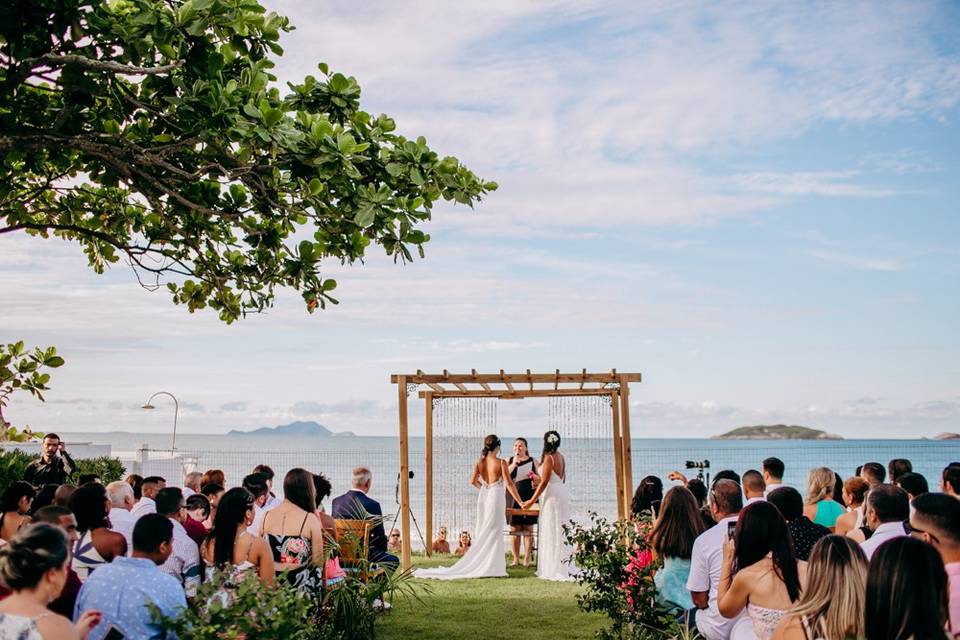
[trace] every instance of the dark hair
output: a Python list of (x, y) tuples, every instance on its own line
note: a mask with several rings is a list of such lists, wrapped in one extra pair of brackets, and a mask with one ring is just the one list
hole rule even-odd
[(960, 464), (952, 463), (945, 467), (941, 477), (943, 484), (950, 486), (954, 493), (960, 494)]
[(662, 482), (658, 476), (648, 475), (641, 480), (636, 489), (632, 500), (631, 511), (632, 515), (636, 517), (646, 512), (652, 512), (655, 514), (658, 510), (663, 499), (663, 487)]
[(758, 501), (747, 506), (739, 516), (735, 532), (735, 546), (731, 577), (740, 570), (752, 565), (771, 554), (775, 574), (782, 580), (787, 589), (791, 602), (795, 602), (800, 595), (800, 583), (796, 558), (787, 522), (775, 506), (763, 501)]
[(179, 511), (181, 504), (184, 503), (182, 490), (178, 487), (166, 487), (157, 493), (155, 500), (156, 504), (156, 512), (165, 516), (170, 516), (174, 515)]
[(27, 497), (32, 501), (36, 495), (36, 491), (30, 483), (22, 481), (15, 481), (6, 488), (0, 498), (0, 509), (3, 512), (13, 512), (19, 510), (19, 504), (22, 498)]
[(187, 509), (191, 511), (202, 507), (204, 518), (210, 515), (211, 507), (208, 497), (199, 493), (195, 493), (186, 498), (185, 504)]
[(263, 475), (268, 480), (272, 481), (275, 475), (273, 469), (269, 466), (265, 464), (259, 464), (253, 469), (253, 473), (257, 473)]
[(843, 495), (844, 481), (838, 473), (834, 472), (834, 485), (832, 495), (833, 500), (844, 507), (848, 506), (845, 501)]
[(867, 498), (868, 508), (875, 513), (881, 523), (901, 521), (906, 521), (909, 517), (909, 500), (905, 491), (896, 485), (890, 484), (881, 484), (873, 487), (870, 491)]
[(686, 488), (689, 489), (697, 501), (699, 506), (702, 507), (706, 504), (708, 492), (707, 488), (704, 482), (697, 478), (695, 478), (688, 481)]
[(759, 471), (750, 469), (752, 470), (745, 471), (742, 477), (742, 485), (745, 490), (748, 489), (752, 491), (764, 491), (766, 486), (762, 475)]
[(68, 508), (56, 505), (48, 505), (36, 511), (33, 516), (33, 522), (37, 523), (41, 522), (60, 526), (60, 518), (67, 516), (73, 516), (73, 512), (68, 509)]
[(740, 512), (743, 507), (743, 500), (740, 485), (732, 480), (726, 478), (722, 478), (713, 484), (711, 492), (712, 503), (720, 513), (731, 514)]
[(201, 486), (201, 494), (209, 498), (214, 496), (224, 491), (224, 487), (222, 485), (215, 483), (209, 483)]
[(910, 472), (908, 472), (899, 476), (896, 482), (901, 488), (914, 498), (929, 492), (929, 487), (926, 479), (922, 474)]
[(214, 483), (225, 487), (225, 475), (223, 471), (219, 469), (211, 469), (204, 472), (201, 481), (201, 485), (204, 485)]
[(307, 470), (300, 468), (293, 468), (286, 473), (283, 485), (285, 499), (307, 512), (312, 513), (316, 511), (316, 497), (312, 474)]
[(889, 461), (888, 466), (888, 476), (892, 483), (896, 483), (901, 476), (905, 474), (913, 471), (912, 463), (908, 459), (896, 458)]
[(776, 457), (768, 457), (762, 461), (762, 470), (765, 471), (775, 478), (782, 480), (785, 472), (785, 466), (783, 461)]
[(909, 638), (920, 640), (948, 639), (944, 629), (948, 616), (947, 579), (941, 556), (931, 545), (910, 537), (897, 537), (879, 546), (871, 559), (867, 576), (865, 636), (869, 640), (905, 640)]
[(960, 545), (960, 501), (954, 497), (943, 493), (925, 493), (916, 497), (912, 502), (915, 512), (915, 517), (928, 523), (936, 529), (934, 535), (942, 541), (945, 537), (955, 545)]
[(233, 563), (233, 558), (238, 526), (245, 521), (247, 511), (253, 509), (255, 498), (250, 491), (242, 487), (229, 489), (220, 500), (208, 540), (212, 540), (214, 544), (214, 564), (219, 567)]
[(109, 527), (106, 488), (100, 483), (89, 483), (76, 489), (70, 498), (68, 506), (77, 518), (77, 528), (81, 533), (103, 527)]
[(690, 559), (694, 541), (705, 529), (696, 499), (687, 487), (678, 486), (669, 489), (662, 501), (662, 506), (650, 534), (649, 543), (659, 556)]
[(497, 448), (501, 446), (501, 442), (498, 436), (494, 434), (490, 434), (484, 438), (483, 447), (481, 453), (481, 457), (485, 457), (489, 453), (494, 452)]
[(720, 471), (716, 473), (713, 479), (713, 483), (715, 486), (717, 482), (725, 479), (730, 480), (740, 485), (741, 483), (741, 479), (738, 473), (732, 470), (726, 469)]
[(884, 482), (886, 478), (886, 469), (880, 463), (874, 462), (868, 462), (861, 466), (861, 473), (873, 478), (873, 482), (867, 481), (873, 484), (880, 484)]
[(791, 522), (803, 516), (803, 511), (804, 505), (803, 498), (797, 490), (791, 487), (779, 487), (769, 493), (766, 497), (767, 502), (771, 503), (776, 507), (787, 522)]
[(124, 480), (129, 484), (130, 484), (134, 491), (134, 499), (139, 500), (142, 496), (142, 489), (143, 477), (137, 474), (130, 474)]
[(529, 445), (527, 439), (524, 437), (517, 437), (514, 439), (514, 443), (515, 442), (519, 441), (524, 443), (525, 447), (528, 451), (528, 456), (529, 454)]
[(134, 550), (144, 553), (155, 553), (162, 543), (171, 543), (173, 536), (173, 524), (170, 519), (158, 513), (149, 513), (140, 517), (136, 522), (133, 530), (132, 539)]
[(313, 479), (315, 491), (315, 500), (318, 505), (327, 497), (331, 494), (332, 486), (330, 482), (322, 473), (313, 474)]
[(68, 539), (61, 527), (45, 523), (36, 523), (22, 529), (15, 534), (6, 545), (0, 548), (0, 574), (4, 583), (13, 591), (35, 588), (48, 571), (64, 567), (68, 558)]
[[(559, 449), (561, 442), (561, 438), (559, 432), (555, 430), (549, 430), (544, 435), (543, 449), (541, 459), (541, 463), (542, 463), (546, 455), (554, 452)], [(553, 442), (550, 440), (556, 440)]]
[(31, 513), (33, 514), (46, 506), (53, 505), (58, 485), (50, 483), (48, 483), (41, 486), (33, 500), (31, 506)]
[(268, 493), (267, 477), (263, 474), (259, 473), (251, 473), (243, 478), (242, 487), (251, 493), (255, 499), (260, 497)]
[(144, 478), (141, 485), (141, 490), (143, 484), (152, 484), (157, 485), (162, 483), (166, 484), (165, 478), (161, 476), (149, 476)]
[(44, 435), (43, 440), (54, 439), (59, 440), (57, 441), (62, 440), (58, 434), (54, 433), (48, 433)]
[(68, 484), (65, 484), (58, 486), (54, 494), (54, 504), (61, 506), (68, 506), (70, 498), (77, 489), (76, 485)]
[(95, 473), (87, 473), (78, 475), (77, 484), (81, 485), (85, 484), (89, 482), (94, 482), (100, 480), (100, 476)]

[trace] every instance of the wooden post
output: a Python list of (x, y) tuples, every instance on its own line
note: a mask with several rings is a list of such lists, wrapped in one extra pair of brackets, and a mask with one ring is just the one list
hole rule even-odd
[(409, 476), (409, 447), (407, 397), (407, 377), (402, 375), (397, 378), (398, 392), (399, 419), (400, 459), (400, 487), (401, 491), (400, 501), (402, 546), (401, 565), (403, 570), (409, 570), (411, 566), (410, 513)]
[(629, 400), (629, 382), (621, 376), (619, 393), (621, 402), (621, 421), (624, 491), (624, 502), (627, 508), (628, 516), (634, 487), (632, 469), (632, 451)]
[(428, 391), (425, 395), (425, 527), (426, 535), (425, 539), (426, 547), (425, 551), (428, 557), (432, 556), (433, 524), (433, 400), (433, 393)]
[(614, 460), (615, 466), (617, 514), (618, 520), (622, 520), (627, 516), (624, 508), (623, 471), (623, 461), (620, 417), (619, 394), (617, 391), (613, 391), (610, 396), (612, 408), (613, 438), (614, 448)]

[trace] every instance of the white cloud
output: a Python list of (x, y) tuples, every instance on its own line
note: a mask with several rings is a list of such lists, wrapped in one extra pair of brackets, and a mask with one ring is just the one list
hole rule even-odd
[(896, 272), (907, 270), (910, 266), (896, 258), (888, 258), (873, 256), (866, 256), (852, 255), (838, 252), (821, 250), (810, 250), (808, 254), (820, 260), (863, 271)]

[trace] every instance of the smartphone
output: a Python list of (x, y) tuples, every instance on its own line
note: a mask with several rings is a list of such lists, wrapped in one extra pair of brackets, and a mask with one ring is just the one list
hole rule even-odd
[(103, 636), (103, 640), (125, 640), (126, 636), (118, 630), (116, 626), (111, 625), (108, 630), (105, 636)]
[(727, 537), (732, 541), (734, 537), (737, 524), (734, 520), (728, 523), (727, 528)]

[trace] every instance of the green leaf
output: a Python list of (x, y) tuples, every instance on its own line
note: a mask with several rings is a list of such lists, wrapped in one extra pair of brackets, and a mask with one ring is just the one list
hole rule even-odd
[(319, 195), (323, 189), (323, 183), (317, 178), (312, 178), (308, 184), (308, 188), (310, 195), (315, 196)]
[(362, 206), (357, 212), (354, 218), (354, 221), (356, 225), (362, 228), (367, 228), (375, 221), (375, 213), (373, 205), (368, 203)]

